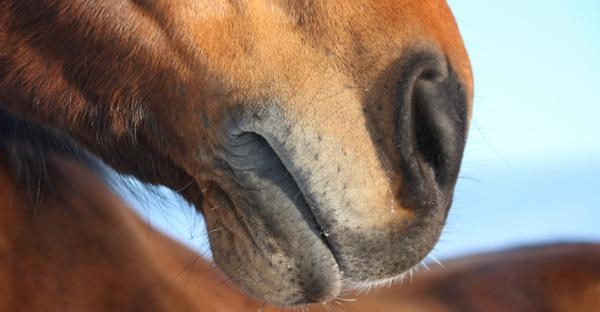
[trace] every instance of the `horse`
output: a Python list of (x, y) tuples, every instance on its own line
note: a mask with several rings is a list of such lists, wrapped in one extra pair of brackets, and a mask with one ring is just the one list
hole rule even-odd
[[(348, 289), (387, 284), (421, 261), (438, 239), (450, 208), (466, 140), (472, 108), (473, 82), (469, 60), (451, 11), (444, 0), (377, 0), (312, 2), (308, 1), (209, 1), (187, 0), (125, 1), (5, 0), (0, 3), (0, 106), (7, 115), (63, 134), (122, 174), (132, 175), (144, 183), (164, 185), (178, 191), (204, 215), (215, 263), (233, 283), (253, 298), (283, 307), (333, 300)], [(49, 190), (49, 173), (40, 175), (39, 183)], [(32, 201), (42, 200), (33, 192)]]
[[(423, 258), (438, 238), (451, 203), (471, 115), (473, 84), (469, 61), (451, 13), (444, 1), (330, 1), (326, 3), (275, 1), (124, 1), (80, 2), (53, 0), (31, 1), (4, 0), (0, 4), (0, 69), (1, 163), (0, 309), (5, 310), (169, 310), (258, 310), (336, 300), (351, 289), (392, 283)], [(503, 309), (516, 293), (547, 294), (529, 301), (539, 306), (597, 310), (597, 246), (556, 247), (547, 252), (533, 251), (493, 255), (428, 279), (417, 276), (416, 286), (365, 297), (348, 309), (420, 309)], [(118, 171), (152, 184), (161, 184), (180, 191), (206, 218), (215, 262), (224, 274), (185, 248), (145, 225), (106, 187), (96, 156)], [(490, 296), (488, 291), (508, 271), (531, 278), (503, 296)], [(564, 284), (543, 286), (564, 276)]]
[[(140, 219), (114, 192), (115, 183), (96, 159), (63, 133), (18, 119), (0, 110), (0, 235), (0, 311), (277, 311), (281, 308), (258, 301), (237, 290), (233, 284), (207, 260), (157, 231)], [(315, 304), (304, 306), (304, 311), (426, 311), (430, 312), (455, 311), (566, 311), (596, 312), (600, 306), (600, 244), (557, 244), (545, 246), (535, 246), (460, 258), (406, 277), (405, 283), (369, 293), (347, 293), (327, 305)]]

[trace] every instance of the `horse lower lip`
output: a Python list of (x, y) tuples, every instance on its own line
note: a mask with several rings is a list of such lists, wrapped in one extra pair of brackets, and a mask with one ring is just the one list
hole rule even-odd
[[(235, 249), (235, 245), (221, 244), (218, 239), (231, 230), (209, 232), (213, 253), (213, 258), (218, 265), (231, 279), (235, 283), (251, 294), (264, 301), (281, 306), (290, 306), (331, 300), (337, 296), (341, 288), (341, 274), (337, 263), (331, 252), (325, 244), (314, 243), (320, 239), (310, 219), (306, 224), (301, 224), (291, 221), (282, 226), (289, 233), (282, 236), (271, 236), (265, 241), (256, 236), (262, 233), (269, 233), (270, 229), (255, 232), (249, 236), (250, 240), (256, 243), (252, 248), (243, 248), (242, 251), (271, 250), (264, 242), (273, 239), (283, 242), (282, 249), (277, 249), (276, 253), (282, 255), (281, 259), (269, 258), (252, 257), (252, 253), (241, 257), (242, 261), (232, 260), (230, 252)], [(216, 184), (211, 192), (213, 199), (217, 194), (230, 199), (229, 203), (235, 205), (230, 194)], [(246, 283), (249, 276), (261, 276), (255, 283)], [(221, 209), (232, 211), (242, 211), (232, 206), (223, 205)], [(281, 294), (280, 289), (292, 289), (296, 294), (288, 295), (285, 291)], [(248, 220), (242, 215), (237, 215), (236, 219), (244, 220), (245, 225)], [(304, 204), (298, 198), (300, 208), (305, 211)], [(228, 266), (233, 264), (234, 272), (228, 271)], [(244, 269), (250, 273), (243, 274)], [(242, 274), (237, 274), (241, 268)], [(273, 266), (279, 269), (272, 270)], [(207, 223), (211, 223), (209, 217)], [(234, 230), (233, 233), (241, 233)], [(292, 260), (286, 263), (286, 259)], [(236, 259), (240, 258), (234, 255)]]
[[(230, 278), (247, 291), (263, 300), (280, 305), (292, 305), (326, 301), (335, 298), (341, 289), (341, 273), (338, 263), (322, 226), (318, 222), (313, 210), (309, 205), (310, 198), (301, 190), (301, 185), (285, 166), (281, 158), (262, 137), (253, 133), (232, 136), (226, 151), (219, 155), (229, 169), (223, 171), (233, 173), (229, 178), (220, 182), (222, 195), (220, 200), (217, 193), (210, 196), (218, 201), (222, 201), (227, 197), (235, 216), (227, 218), (233, 222), (231, 231), (220, 231), (212, 233), (210, 237), (215, 260)], [(208, 212), (207, 220), (215, 227), (223, 226), (219, 214)], [(261, 256), (274, 253), (281, 256), (277, 258)], [(248, 279), (243, 276), (256, 276), (256, 279)]]
[[(316, 206), (311, 203), (307, 197), (296, 176), (294, 176), (287, 167), (286, 170), (290, 175), (296, 187), (297, 187), (299, 196), (307, 208), (307, 213), (310, 217), (312, 222), (316, 227), (318, 231), (319, 237), (331, 254), (336, 264), (335, 270), (341, 275), (343, 275), (335, 250), (329, 241), (329, 237), (330, 233), (322, 227), (315, 215), (314, 210)], [(305, 287), (305, 299), (308, 301), (302, 303), (316, 303), (328, 301), (333, 299), (339, 294), (335, 293), (330, 293), (323, 289), (322, 285), (308, 284)], [(297, 209), (302, 209), (299, 204)]]
[[(337, 265), (336, 268), (341, 277), (343, 275), (343, 271), (341, 267), (334, 248), (330, 243), (329, 238), (330, 233), (324, 228), (315, 215), (314, 211), (318, 206), (311, 204), (316, 201), (309, 199), (299, 182), (296, 176), (286, 167), (286, 170), (292, 178), (293, 182), (298, 190), (298, 195), (308, 209), (307, 212), (318, 231), (319, 236), (324, 245), (328, 249)], [(316, 285), (306, 285), (305, 290), (307, 302), (302, 303), (316, 303), (328, 301), (333, 299), (339, 294), (335, 293), (328, 293)], [(299, 204), (297, 209), (302, 209)]]

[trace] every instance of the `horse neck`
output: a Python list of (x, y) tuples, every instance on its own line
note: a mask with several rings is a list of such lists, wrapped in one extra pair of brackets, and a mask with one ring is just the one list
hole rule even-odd
[(52, 191), (35, 198), (23, 190), (9, 161), (0, 153), (0, 272), (0, 310), (86, 310), (110, 306), (125, 310), (199, 310), (207, 308), (243, 310), (258, 305), (230, 287), (221, 275), (215, 271), (210, 263), (198, 255), (154, 230), (142, 221), (118, 198), (112, 193), (96, 175), (77, 160), (48, 152), (46, 159)]

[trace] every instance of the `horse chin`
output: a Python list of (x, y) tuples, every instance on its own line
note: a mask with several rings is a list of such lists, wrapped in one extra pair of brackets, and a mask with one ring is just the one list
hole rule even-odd
[[(302, 211), (307, 211), (306, 207), (291, 207), (289, 202), (281, 201), (279, 205), (265, 206), (257, 206), (250, 200), (227, 195), (233, 193), (224, 191), (221, 187), (214, 185), (207, 190), (204, 212), (214, 261), (234, 283), (247, 293), (263, 301), (280, 306), (291, 306), (332, 300), (340, 293), (342, 285), (342, 273), (331, 250), (322, 239), (316, 225), (302, 216)], [(278, 211), (280, 216), (275, 216)]]

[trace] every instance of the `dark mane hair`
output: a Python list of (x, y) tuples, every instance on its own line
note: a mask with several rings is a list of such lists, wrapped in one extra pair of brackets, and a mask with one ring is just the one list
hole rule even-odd
[(24, 189), (28, 197), (33, 201), (37, 201), (43, 196), (53, 195), (53, 183), (59, 183), (60, 177), (56, 176), (63, 171), (57, 166), (57, 156), (77, 161), (104, 180), (106, 179), (101, 163), (67, 135), (58, 130), (29, 122), (11, 114), (0, 108), (0, 164), (6, 168), (20, 188)]

